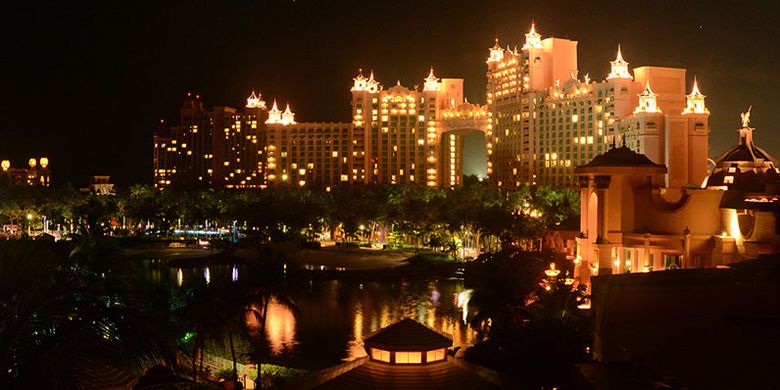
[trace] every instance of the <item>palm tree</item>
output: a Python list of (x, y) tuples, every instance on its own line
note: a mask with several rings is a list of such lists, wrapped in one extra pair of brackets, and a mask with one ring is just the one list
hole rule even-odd
[[(291, 296), (285, 273), (286, 266), (281, 256), (272, 252), (267, 246), (259, 261), (248, 266), (245, 273), (244, 283), (253, 287), (248, 296), (250, 305), (249, 309), (259, 324), (258, 337), (261, 342), (265, 340), (268, 310), (269, 305), (274, 302), (285, 306), (296, 312), (297, 308)], [(254, 355), (257, 362), (258, 377), (262, 383), (261, 375), (262, 369), (262, 356), (267, 346), (262, 344)]]
[[(132, 372), (140, 372), (148, 363), (159, 359), (170, 363), (174, 362), (175, 355), (170, 322), (168, 320), (165, 288), (152, 288), (139, 284), (138, 276), (104, 239), (88, 237), (74, 247), (69, 243), (50, 243), (39, 241), (15, 241), (0, 243), (0, 317), (0, 381), (5, 384), (41, 388), (50, 388), (76, 383), (86, 363), (106, 364)], [(148, 327), (149, 323), (157, 324), (154, 328)]]

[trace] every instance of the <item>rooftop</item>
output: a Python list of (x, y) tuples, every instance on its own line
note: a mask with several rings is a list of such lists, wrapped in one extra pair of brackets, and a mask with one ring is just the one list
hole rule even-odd
[(364, 343), (369, 346), (395, 351), (396, 350), (414, 350), (423, 351), (441, 348), (447, 348), (452, 346), (452, 340), (449, 338), (409, 318), (406, 318), (398, 322), (382, 329), (370, 336), (364, 339)]
[(643, 154), (637, 153), (628, 148), (628, 147), (624, 145), (620, 147), (612, 148), (606, 152), (595, 157), (588, 163), (577, 168), (604, 167), (664, 167), (664, 165), (653, 163), (648, 157)]

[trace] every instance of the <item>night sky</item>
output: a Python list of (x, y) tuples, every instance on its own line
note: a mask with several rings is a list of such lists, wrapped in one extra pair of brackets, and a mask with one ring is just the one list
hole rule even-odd
[(265, 98), (290, 101), (299, 121), (350, 121), (349, 87), (358, 67), (373, 68), (379, 81), (389, 87), (398, 79), (409, 87), (419, 83), (433, 64), (439, 77), (461, 77), (466, 79), (466, 95), (470, 101), (483, 103), (487, 50), (497, 35), (503, 44), (521, 45), (532, 18), (543, 37), (555, 36), (578, 40), (580, 76), (588, 72), (595, 81), (605, 78), (619, 42), (630, 66), (654, 65), (688, 68), (689, 86), (695, 73), (711, 113), (711, 154), (716, 154), (736, 142), (739, 113), (752, 104), (757, 144), (780, 156), (780, 137), (776, 136), (780, 86), (780, 24), (776, 19), (780, 14), (772, 1), (765, 4), (678, 1), (588, 2), (521, 1), (471, 2), (420, 0), (372, 1), (211, 1), (101, 2), (88, 6), (73, 2), (54, 2), (48, 5), (6, 1), (0, 7), (2, 87), (0, 94), (0, 159), (11, 159), (16, 167), (32, 156), (48, 156), (55, 181), (84, 185), (89, 175), (108, 174), (120, 185), (151, 182), (151, 134), (160, 119), (176, 124), (179, 105), (188, 90), (202, 95), (206, 104), (240, 107), (252, 88), (261, 89)]

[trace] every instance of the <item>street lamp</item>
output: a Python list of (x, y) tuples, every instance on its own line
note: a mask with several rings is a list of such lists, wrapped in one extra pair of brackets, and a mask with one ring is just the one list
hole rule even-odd
[(30, 212), (26, 216), (28, 223), (27, 221), (28, 229), (28, 236), (32, 236), (31, 231), (31, 227), (33, 216)]

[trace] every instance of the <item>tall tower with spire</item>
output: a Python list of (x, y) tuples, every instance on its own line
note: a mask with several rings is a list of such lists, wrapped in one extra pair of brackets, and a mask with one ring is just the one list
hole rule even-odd
[(526, 73), (528, 89), (533, 90), (538, 90), (546, 88), (550, 86), (551, 78), (548, 69), (548, 55), (545, 51), (542, 43), (541, 36), (535, 29), (535, 23), (532, 22), (530, 31), (525, 36), (525, 42), (522, 48), (522, 52), (525, 58), (525, 62), (527, 67)]
[(682, 112), (682, 116), (685, 118), (687, 126), (687, 140), (689, 164), (688, 169), (689, 182), (692, 184), (701, 184), (708, 175), (709, 162), (708, 164), (709, 145), (708, 141), (709, 137), (710, 129), (708, 121), (710, 113), (705, 104), (705, 96), (699, 91), (698, 81), (695, 77), (691, 93), (686, 96), (686, 107)]
[(431, 91), (438, 92), (440, 88), (440, 79), (435, 76), (433, 68), (431, 66), (429, 74), (424, 80), (424, 84), (423, 91)]
[(628, 67), (629, 63), (624, 60), (622, 54), (622, 50), (620, 45), (618, 45), (617, 54), (615, 60), (610, 62), (611, 66), (611, 70), (606, 79), (632, 79), (633, 81), (633, 76), (629, 73)]

